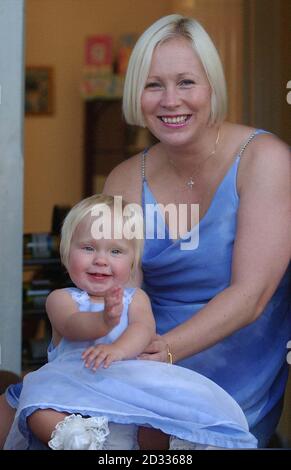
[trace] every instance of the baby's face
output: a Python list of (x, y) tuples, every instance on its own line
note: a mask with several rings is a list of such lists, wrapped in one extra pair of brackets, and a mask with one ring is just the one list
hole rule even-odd
[(114, 233), (111, 225), (112, 217), (105, 219), (104, 224), (108, 228), (97, 234), (96, 227), (96, 218), (89, 214), (78, 224), (71, 241), (68, 266), (68, 271), (71, 278), (75, 285), (86, 292), (93, 297), (102, 298), (108, 289), (114, 286), (120, 285), (124, 286), (129, 281), (132, 267), (134, 262), (134, 253), (133, 242), (124, 238), (118, 239), (113, 238)]

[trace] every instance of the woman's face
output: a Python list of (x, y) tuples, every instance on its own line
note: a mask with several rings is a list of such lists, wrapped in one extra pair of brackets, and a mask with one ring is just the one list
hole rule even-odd
[(162, 143), (174, 146), (188, 145), (192, 143), (208, 123), (211, 110), (211, 89), (204, 69), (190, 42), (184, 38), (173, 38), (158, 46), (154, 51), (148, 77), (142, 94), (141, 105), (146, 124), (150, 130)]

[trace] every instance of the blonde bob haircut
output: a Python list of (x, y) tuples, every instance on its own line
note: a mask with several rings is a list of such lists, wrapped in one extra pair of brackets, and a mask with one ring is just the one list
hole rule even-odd
[[(123, 238), (126, 238), (125, 233), (130, 235), (128, 236), (129, 242), (133, 244), (134, 252), (134, 260), (131, 273), (132, 275), (140, 264), (143, 248), (143, 215), (141, 206), (137, 204), (127, 203), (119, 196), (109, 196), (101, 194), (97, 194), (89, 197), (76, 204), (69, 212), (64, 220), (61, 233), (60, 251), (61, 261), (67, 269), (69, 264), (70, 249), (73, 236), (76, 229), (79, 224), (88, 214), (92, 214), (92, 222), (95, 215), (104, 212), (104, 206), (107, 206), (114, 218), (114, 227), (119, 226), (122, 230)], [(134, 232), (131, 231), (134, 226)]]
[(145, 86), (149, 71), (154, 50), (159, 45), (170, 39), (178, 37), (182, 37), (190, 41), (194, 50), (197, 54), (203, 66), (211, 88), (211, 111), (209, 119), (209, 125), (220, 124), (225, 118), (227, 107), (227, 98), (226, 83), (223, 68), (217, 50), (208, 34), (200, 24), (196, 20), (176, 14), (172, 14), (161, 18), (149, 27), (141, 36), (137, 42), (132, 52), (129, 62), (125, 81), (123, 97), (123, 113), (126, 121), (130, 124), (146, 127), (144, 118), (141, 107), (141, 97)]

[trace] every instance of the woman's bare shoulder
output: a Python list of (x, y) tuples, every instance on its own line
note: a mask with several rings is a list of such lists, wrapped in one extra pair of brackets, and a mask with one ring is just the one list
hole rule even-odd
[(129, 202), (135, 202), (140, 203), (141, 197), (141, 187), (142, 183), (141, 170), (141, 155), (140, 153), (130, 158), (125, 160), (115, 167), (110, 173), (107, 178), (105, 183), (103, 193), (111, 195), (120, 195)]
[(264, 179), (269, 180), (275, 186), (288, 186), (288, 180), (290, 179), (291, 161), (291, 156), (290, 147), (278, 137), (276, 135), (269, 133), (261, 133), (255, 137), (251, 143), (245, 150), (242, 156), (240, 166), (238, 177), (238, 187), (241, 188), (245, 183), (249, 183), (253, 177), (257, 182), (258, 178), (262, 182)]
[(276, 135), (268, 132), (264, 132), (257, 135), (247, 147), (244, 153), (244, 158), (246, 163), (253, 165), (260, 161), (262, 165), (278, 165), (289, 166), (290, 162), (290, 147)]
[(225, 123), (223, 127), (226, 141), (231, 143), (231, 144), (235, 149), (235, 154), (241, 151), (244, 146), (246, 146), (241, 156), (241, 162), (240, 167), (242, 167), (255, 164), (258, 160), (271, 166), (273, 161), (277, 164), (280, 159), (283, 165), (288, 165), (288, 161), (290, 157), (290, 147), (277, 136), (270, 132), (257, 132), (256, 136), (248, 143), (249, 140), (257, 129), (249, 126), (239, 124)]

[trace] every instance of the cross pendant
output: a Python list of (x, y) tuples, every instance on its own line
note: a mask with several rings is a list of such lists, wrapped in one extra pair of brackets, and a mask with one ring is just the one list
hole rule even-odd
[(187, 183), (186, 183), (190, 190), (191, 189), (192, 190), (195, 183), (194, 182), (191, 176), (190, 179)]

